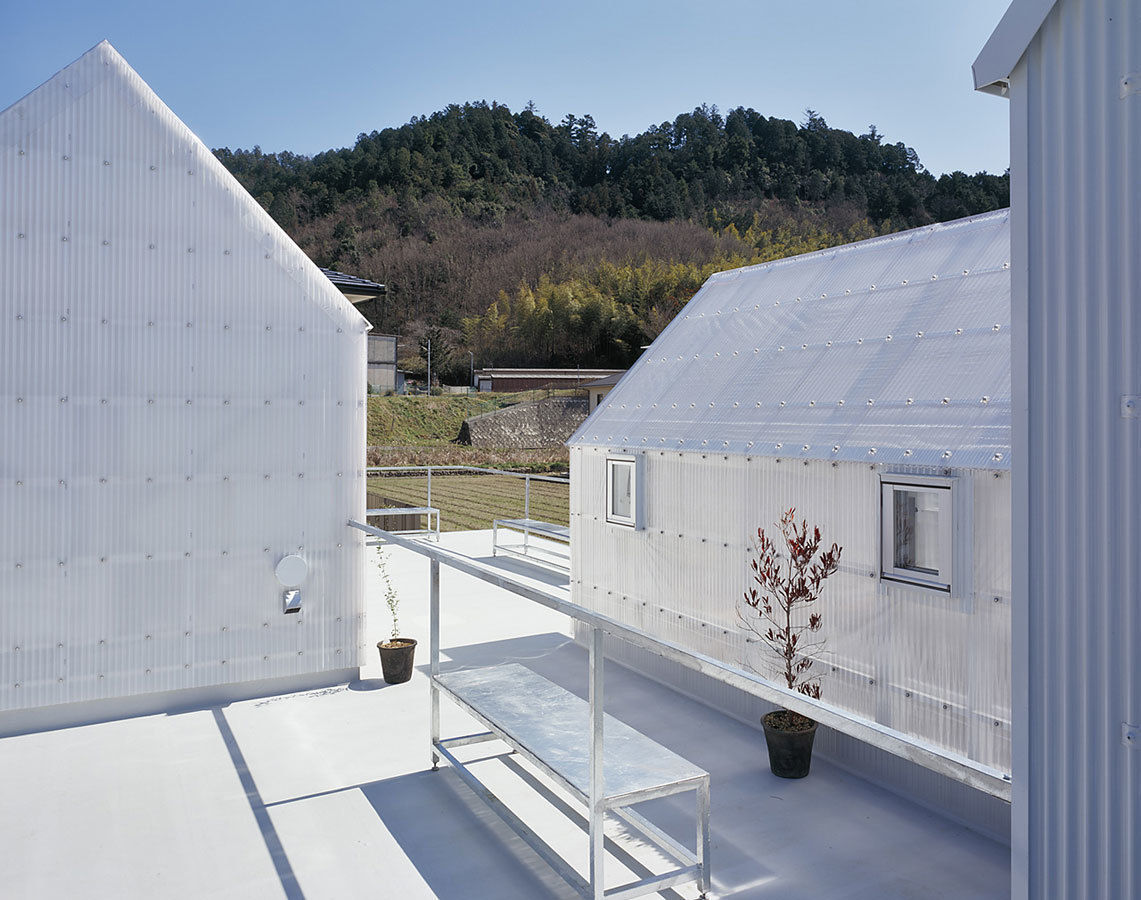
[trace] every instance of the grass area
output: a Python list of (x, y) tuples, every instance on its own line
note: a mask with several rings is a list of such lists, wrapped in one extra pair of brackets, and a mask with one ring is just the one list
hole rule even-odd
[(475, 448), (460, 445), (447, 444), (440, 446), (382, 447), (370, 447), (366, 458), (369, 466), (396, 466), (429, 465), (441, 466), (464, 465), (540, 474), (565, 474), (568, 470), (568, 452), (566, 447), (529, 450), (498, 450)]
[[(458, 435), (463, 421), (467, 418), (526, 401), (548, 396), (546, 391), (429, 396), (369, 396), (367, 422), (368, 462), (369, 466), (416, 465), (472, 465), (532, 472), (566, 472), (568, 455), (565, 447), (540, 450), (499, 450), (479, 449), (453, 443)], [(556, 394), (574, 392), (550, 392)]]
[[(494, 518), (522, 518), (524, 511), (525, 480), (508, 476), (470, 474), (465, 473), (452, 475), (432, 474), (432, 505), (441, 510), (441, 529), (445, 531), (469, 530), (490, 528)], [(531, 481), (529, 512), (531, 518), (563, 525), (569, 525), (569, 484)], [(427, 476), (385, 476), (368, 478), (368, 492), (384, 498), (387, 504), (416, 506), (427, 505)]]
[(370, 396), (368, 400), (368, 421), (367, 440), (369, 446), (412, 446), (433, 445), (456, 440), (464, 419), (525, 401), (556, 395), (573, 393), (573, 391), (526, 391), (513, 393), (486, 393), (466, 395), (441, 395), (437, 396), (415, 395)]

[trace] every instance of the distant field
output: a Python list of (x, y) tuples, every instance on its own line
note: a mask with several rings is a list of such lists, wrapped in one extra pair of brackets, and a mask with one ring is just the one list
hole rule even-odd
[[(432, 474), (432, 505), (441, 510), (441, 528), (445, 531), (469, 530), (490, 528), (494, 518), (522, 518), (524, 511), (524, 479), (507, 476), (468, 474)], [(531, 481), (529, 514), (531, 518), (563, 525), (569, 525), (569, 484)], [(427, 476), (386, 476), (368, 478), (369, 493), (379, 494), (394, 505), (426, 506)]]

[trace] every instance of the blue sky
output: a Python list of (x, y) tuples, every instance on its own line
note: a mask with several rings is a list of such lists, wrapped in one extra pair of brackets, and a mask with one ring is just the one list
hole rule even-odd
[(389, 127), (465, 100), (496, 100), (516, 111), (531, 100), (553, 122), (569, 113), (593, 115), (600, 130), (615, 136), (637, 133), (706, 102), (727, 110), (740, 105), (799, 123), (810, 106), (832, 125), (862, 133), (873, 123), (887, 140), (914, 146), (926, 168), (937, 174), (952, 170), (1001, 172), (1009, 165), (1007, 102), (972, 90), (970, 65), (1006, 8), (1005, 0), (684, 0), (573, 0), (569, 2), (431, 2), (313, 2), (237, 0), (188, 4), (144, 2), (7, 2), (0, 14), (0, 108), (5, 108), (105, 37), (207, 145), (312, 153), (353, 144), (358, 133)]

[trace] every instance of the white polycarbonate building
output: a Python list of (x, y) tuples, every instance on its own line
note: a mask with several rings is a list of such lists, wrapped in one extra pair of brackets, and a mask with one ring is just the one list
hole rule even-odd
[(104, 41), (0, 115), (0, 733), (221, 697), (347, 680), (358, 670), (361, 638), (363, 545), (349, 536), (344, 522), (362, 516), (366, 321), (113, 49)]
[(1141, 5), (1134, 0), (1016, 0), (974, 63), (975, 87), (1010, 98), (1015, 434), (1019, 452), (1014, 474), (1014, 793), (1012, 809), (1013, 897), (1141, 898), (1141, 458)]
[[(577, 602), (728, 663), (772, 674), (760, 642), (747, 642), (738, 617), (754, 536), (791, 507), (843, 548), (840, 571), (827, 582), (821, 606), (826, 646), (818, 656), (825, 701), (858, 721), (931, 751), (939, 776), (835, 734), (819, 737), (823, 752), (1004, 837), (1008, 825), (1010, 756), (1010, 512), (1011, 404), (1009, 212), (1004, 210), (712, 276), (571, 439), (572, 588)], [(755, 722), (756, 706), (734, 689), (678, 674), (679, 686)]]

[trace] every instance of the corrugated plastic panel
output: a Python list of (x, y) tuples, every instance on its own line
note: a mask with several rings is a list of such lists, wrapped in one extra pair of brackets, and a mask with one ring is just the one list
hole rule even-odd
[(1126, 739), (1128, 724), (1141, 730), (1141, 424), (1127, 398), (1141, 396), (1141, 91), (1141, 6), (1132, 0), (1059, 0), (1011, 78), (1013, 239), (1014, 260), (1016, 440), (1027, 467), (1016, 470), (1015, 507), (1015, 693), (1014, 896), (1141, 898), (1141, 738)]
[(641, 447), (819, 459), (1005, 469), (1010, 459), (1009, 212), (1002, 211), (712, 276), (571, 439), (571, 445)]
[(576, 602), (708, 655), (770, 676), (774, 674), (760, 643), (748, 642), (738, 618), (739, 602), (749, 581), (750, 543), (759, 526), (771, 530), (782, 510), (791, 506), (843, 547), (840, 571), (828, 581), (820, 607), (827, 644), (819, 659), (826, 700), (859, 715), (1004, 772), (1010, 772), (1010, 480), (1006, 473), (951, 469), (958, 498), (958, 571), (968, 573), (949, 595), (879, 579), (880, 478), (883, 473), (942, 474), (940, 470), (714, 453), (646, 451), (643, 457), (644, 529), (635, 530), (605, 523), (605, 449), (572, 447), (572, 589)]
[[(365, 323), (352, 306), (105, 41), (0, 115), (0, 549), (0, 711), (336, 670), (360, 664), (363, 546), (346, 531), (345, 520), (363, 514)], [(288, 553), (299, 553), (311, 563), (300, 615), (284, 615), (274, 564)]]

